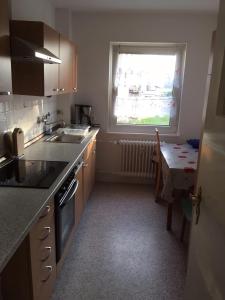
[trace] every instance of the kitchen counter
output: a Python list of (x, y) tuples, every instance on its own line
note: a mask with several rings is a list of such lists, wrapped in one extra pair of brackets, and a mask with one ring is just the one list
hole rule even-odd
[(64, 178), (72, 169), (81, 157), (90, 141), (97, 135), (99, 129), (93, 129), (89, 134), (82, 144), (60, 143), (56, 143), (44, 142), (46, 137), (25, 149), (25, 155), (22, 159), (31, 160), (39, 160), (62, 161), (70, 162), (68, 164), (49, 189), (19, 188), (0, 187), (0, 274), (18, 247), (29, 232), (32, 226), (38, 218), (39, 215), (49, 199), (51, 198), (60, 186)]

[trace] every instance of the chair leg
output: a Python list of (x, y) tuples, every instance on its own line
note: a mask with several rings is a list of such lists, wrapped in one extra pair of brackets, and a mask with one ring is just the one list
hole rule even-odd
[(170, 231), (172, 226), (172, 216), (173, 204), (171, 203), (168, 204), (167, 220), (167, 230)]
[(161, 179), (161, 173), (158, 169), (157, 171), (156, 179), (155, 194), (155, 201), (156, 203), (159, 199), (160, 195)]
[(186, 216), (183, 216), (182, 225), (181, 233), (180, 237), (180, 241), (184, 242), (183, 241), (183, 240), (185, 232), (186, 225), (187, 221), (185, 217)]

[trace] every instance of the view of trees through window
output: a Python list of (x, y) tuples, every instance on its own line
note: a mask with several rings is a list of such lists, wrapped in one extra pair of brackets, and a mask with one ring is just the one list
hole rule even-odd
[(150, 54), (119, 54), (118, 58), (116, 74), (115, 85), (117, 92), (115, 102), (115, 110), (114, 112), (117, 119), (117, 124), (142, 125), (156, 125), (169, 126), (172, 110), (175, 104), (173, 97), (173, 89), (176, 67), (176, 55), (158, 54), (160, 55)]

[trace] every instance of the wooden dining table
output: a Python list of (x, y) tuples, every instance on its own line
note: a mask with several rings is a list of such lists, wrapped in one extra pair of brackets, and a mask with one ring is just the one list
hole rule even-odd
[(174, 201), (174, 190), (181, 190), (190, 191), (194, 186), (196, 182), (197, 172), (198, 150), (193, 148), (192, 146), (186, 143), (184, 144), (177, 144), (161, 143), (162, 164), (163, 184), (163, 188), (161, 193), (161, 197), (168, 202), (171, 203)]

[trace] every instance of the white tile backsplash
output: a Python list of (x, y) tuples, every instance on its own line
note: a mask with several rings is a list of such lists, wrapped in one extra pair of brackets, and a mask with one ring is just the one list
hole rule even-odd
[(53, 123), (62, 120), (62, 115), (59, 116), (57, 113), (58, 107), (58, 100), (56, 96), (50, 97), (51, 98), (45, 97), (24, 96), (16, 95), (12, 95), (14, 96), (0, 97), (0, 155), (4, 154), (4, 148), (3, 141), (1, 137), (6, 131), (13, 131), (15, 127), (20, 127), (24, 131), (25, 141), (26, 142), (34, 138), (39, 135), (43, 132), (44, 123), (37, 124), (37, 120), (38, 116), (46, 115), (49, 111), (50, 115), (48, 122)]

